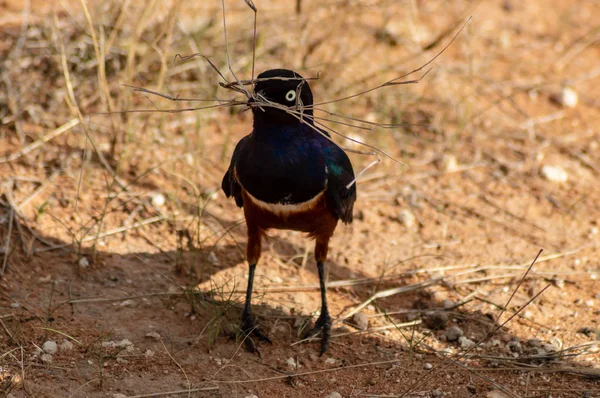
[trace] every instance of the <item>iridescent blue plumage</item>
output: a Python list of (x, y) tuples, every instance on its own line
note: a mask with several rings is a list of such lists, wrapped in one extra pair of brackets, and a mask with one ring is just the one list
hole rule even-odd
[(347, 223), (352, 221), (352, 208), (356, 195), (355, 184), (349, 189), (345, 188), (354, 178), (351, 164), (346, 154), (323, 134), (315, 131), (313, 124), (298, 123), (280, 126), (264, 126), (259, 130), (255, 129), (250, 135), (243, 138), (238, 144), (234, 152), (230, 167), (223, 181), (223, 188), (228, 197), (233, 195), (239, 207), (243, 206), (241, 191), (241, 185), (254, 197), (266, 203), (285, 204), (299, 204), (307, 201), (324, 191), (327, 197), (331, 200), (332, 208), (338, 218)]

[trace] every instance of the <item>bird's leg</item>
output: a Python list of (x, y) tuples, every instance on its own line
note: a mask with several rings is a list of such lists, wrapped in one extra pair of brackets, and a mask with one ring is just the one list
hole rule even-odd
[(249, 271), (247, 289), (244, 309), (242, 313), (242, 330), (245, 335), (245, 343), (249, 351), (253, 352), (257, 351), (255, 343), (250, 336), (251, 334), (256, 337), (261, 341), (271, 343), (270, 339), (256, 326), (251, 311), (251, 301), (254, 275), (257, 263), (260, 256), (261, 247), (260, 234), (259, 230), (248, 230), (248, 242), (247, 255), (249, 264)]
[(328, 239), (324, 242), (317, 240), (315, 252), (320, 283), (321, 303), (321, 309), (319, 318), (317, 320), (313, 329), (306, 334), (310, 337), (315, 335), (320, 331), (322, 331), (322, 335), (320, 355), (322, 356), (327, 350), (329, 343), (331, 324), (331, 318), (327, 307), (326, 290), (326, 279), (324, 263), (326, 259), (328, 246)]

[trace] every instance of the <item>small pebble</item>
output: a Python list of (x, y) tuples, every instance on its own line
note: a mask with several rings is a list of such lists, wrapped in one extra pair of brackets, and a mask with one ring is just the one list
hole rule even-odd
[(118, 346), (116, 347), (128, 347), (133, 346), (133, 343), (127, 339), (124, 339), (115, 344)]
[(146, 333), (145, 337), (148, 338), (155, 340), (157, 340), (157, 341), (161, 339), (161, 335), (159, 333), (155, 332), (149, 332), (147, 333)]
[(285, 360), (286, 363), (289, 368), (296, 369), (302, 366), (292, 357), (289, 358)]
[(335, 360), (337, 359), (331, 358), (327, 358), (325, 361), (325, 363), (331, 365), (335, 365), (337, 361)]
[(74, 347), (73, 343), (70, 341), (66, 339), (64, 339), (60, 346), (60, 350), (63, 351), (71, 351)]
[(87, 268), (90, 264), (88, 259), (86, 258), (88, 257), (81, 257), (78, 262), (78, 266), (81, 268)]
[(43, 363), (52, 363), (53, 359), (53, 356), (50, 354), (45, 353), (41, 355), (40, 358)]
[(565, 287), (565, 281), (562, 279), (558, 278), (554, 278), (552, 281), (557, 288), (562, 289)]
[(166, 199), (164, 195), (160, 193), (156, 193), (151, 196), (151, 204), (155, 207), (161, 207), (166, 203)]
[(342, 398), (342, 395), (340, 393), (333, 391), (335, 392), (332, 392), (326, 396), (324, 397), (327, 398)]
[(149, 349), (145, 351), (144, 356), (147, 358), (154, 356), (155, 352)]
[(369, 326), (369, 319), (366, 314), (360, 313), (358, 313), (353, 316), (353, 321), (357, 328), (361, 330), (367, 330)]
[(425, 363), (424, 365), (424, 369), (427, 370), (431, 370), (433, 367), (434, 366), (430, 363)]
[(486, 398), (510, 398), (510, 396), (500, 390), (491, 390), (493, 391), (489, 391), (486, 395)]
[(562, 167), (554, 165), (544, 165), (540, 171), (542, 177), (549, 181), (554, 182), (560, 183), (568, 181), (568, 175), (566, 171)]
[(458, 168), (458, 162), (456, 156), (452, 154), (444, 154), (441, 162), (443, 171), (450, 172), (456, 171)]
[(399, 211), (398, 218), (399, 222), (403, 225), (408, 228), (413, 228), (416, 224), (416, 217), (413, 212), (407, 209), (406, 209)]
[(123, 301), (118, 305), (121, 307), (134, 307), (135, 305), (135, 301), (131, 300), (128, 299)]
[(51, 355), (55, 354), (58, 350), (57, 343), (54, 341), (46, 341), (45, 343), (44, 341), (42, 348), (44, 352)]
[(578, 96), (577, 92), (573, 89), (569, 87), (564, 87), (555, 97), (556, 102), (562, 106), (566, 107), (573, 108), (577, 105), (578, 101)]
[(431, 396), (434, 398), (439, 398), (444, 396), (444, 394), (442, 390), (438, 388), (439, 389), (436, 389), (431, 392)]
[(115, 394), (113, 394), (112, 397), (115, 398), (127, 398), (127, 396), (123, 394), (117, 393)]
[(595, 303), (594, 300), (590, 299), (584, 301), (584, 305), (587, 307), (594, 307)]
[(457, 326), (452, 326), (446, 330), (445, 334), (447, 341), (455, 341), (459, 339), (459, 337), (463, 336), (464, 334), (463, 330)]
[(470, 348), (474, 346), (476, 344), (472, 340), (464, 336), (460, 336), (458, 339), (458, 341), (461, 346), (461, 348), (465, 349), (465, 350)]

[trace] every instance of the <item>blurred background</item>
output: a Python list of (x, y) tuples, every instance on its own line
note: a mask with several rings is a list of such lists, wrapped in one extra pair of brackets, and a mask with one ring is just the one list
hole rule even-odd
[[(186, 1), (6, 1), (0, 2), (0, 314), (2, 324), (0, 374), (3, 391), (14, 396), (134, 396), (182, 391), (191, 396), (349, 396), (400, 396), (404, 394), (471, 396), (587, 396), (598, 394), (600, 294), (598, 253), (600, 110), (600, 3), (596, 0), (527, 1), (258, 1), (254, 36), (254, 11), (243, 1)], [(353, 141), (334, 138), (344, 149), (372, 152), (354, 140), (374, 146), (407, 165), (403, 166), (385, 156), (359, 178), (355, 224), (338, 228), (329, 261), (330, 299), (337, 320), (333, 346), (326, 361), (315, 357), (315, 344), (294, 344), (319, 311), (318, 283), (311, 246), (300, 233), (273, 231), (258, 268), (255, 305), (275, 345), (262, 348), (262, 360), (240, 350), (236, 324), (246, 282), (245, 233), (242, 213), (219, 189), (236, 142), (251, 131), (251, 113), (215, 100), (244, 99), (218, 85), (222, 80), (205, 57), (229, 80), (252, 78), (255, 42), (255, 75), (269, 68), (287, 68), (317, 79), (310, 82), (324, 122)], [(315, 370), (314, 376), (254, 383), (252, 379)], [(352, 152), (353, 166), (358, 173), (378, 158)], [(384, 86), (348, 100), (336, 101), (400, 77), (411, 84)], [(365, 368), (350, 368), (327, 374), (333, 367), (365, 364)], [(540, 249), (544, 250), (534, 267), (524, 276)]]

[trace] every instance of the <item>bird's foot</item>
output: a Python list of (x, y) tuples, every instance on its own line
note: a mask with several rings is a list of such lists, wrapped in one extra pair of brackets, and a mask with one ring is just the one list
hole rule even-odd
[(246, 347), (249, 352), (255, 352), (260, 354), (254, 341), (251, 336), (256, 337), (259, 341), (268, 343), (272, 344), (271, 340), (269, 339), (255, 323), (253, 318), (251, 314), (244, 312), (242, 315), (242, 325), (241, 327), (244, 334), (244, 340)]
[(327, 349), (329, 344), (331, 325), (331, 318), (328, 312), (322, 312), (317, 321), (314, 328), (307, 332), (305, 336), (306, 338), (310, 338), (316, 335), (322, 330), (322, 335), (320, 355), (321, 356), (325, 353)]

